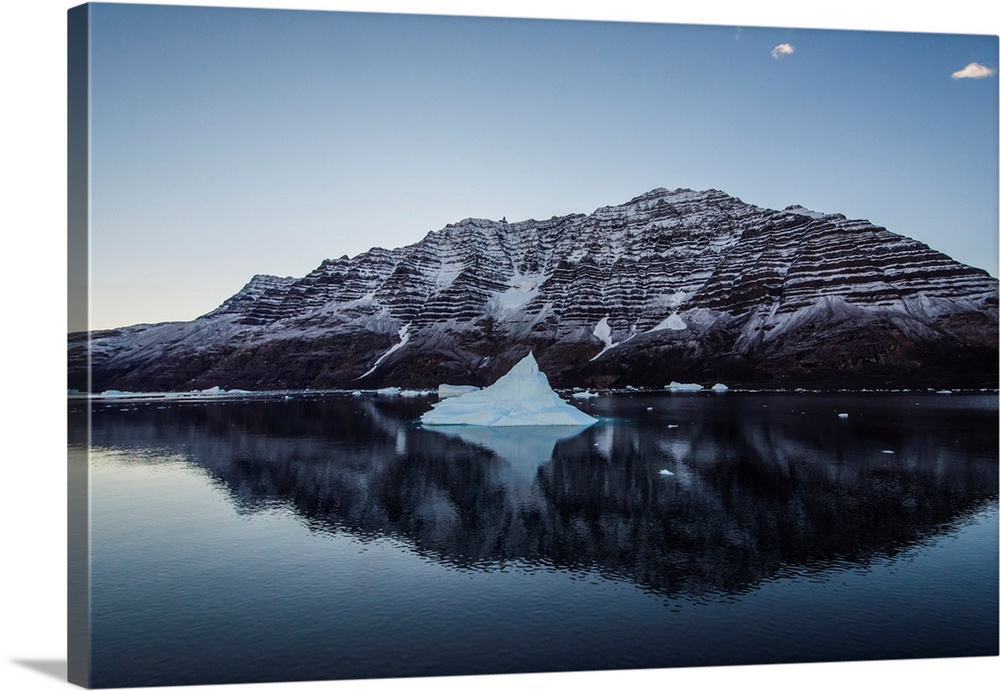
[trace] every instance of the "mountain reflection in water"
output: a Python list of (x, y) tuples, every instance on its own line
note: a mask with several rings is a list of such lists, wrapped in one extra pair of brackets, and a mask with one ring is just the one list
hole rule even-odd
[[(871, 562), (952, 530), (962, 520), (997, 499), (997, 402), (994, 396), (763, 394), (601, 396), (580, 406), (603, 420), (589, 428), (423, 428), (417, 421), (429, 400), (323, 396), (202, 403), (118, 403), (93, 407), (91, 446), (178, 456), (203, 469), (228, 492), (240, 510), (251, 512), (278, 504), (292, 509), (314, 531), (347, 532), (363, 540), (388, 535), (405, 541), (426, 557), (462, 568), (492, 569), (510, 562), (600, 573), (670, 597), (714, 597), (742, 593), (767, 579)], [(85, 441), (85, 415), (71, 413), (70, 442)]]

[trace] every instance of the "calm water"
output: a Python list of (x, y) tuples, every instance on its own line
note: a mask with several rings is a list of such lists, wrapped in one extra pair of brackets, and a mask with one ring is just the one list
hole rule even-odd
[[(433, 399), (394, 399), (335, 395), (208, 402), (118, 402), (94, 405), (91, 464), (93, 684), (123, 686), (987, 655), (998, 654), (998, 409), (996, 396), (761, 394), (726, 393), (603, 396), (576, 404), (602, 421), (590, 428), (426, 429), (416, 421)], [(70, 403), (70, 443), (86, 443), (84, 404)]]

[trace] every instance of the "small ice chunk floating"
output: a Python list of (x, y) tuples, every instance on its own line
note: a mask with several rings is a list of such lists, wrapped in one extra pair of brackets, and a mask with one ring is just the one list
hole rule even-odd
[(442, 384), (438, 388), (438, 395), (441, 399), (449, 397), (464, 395), (476, 391), (480, 391), (479, 387), (474, 386)]
[(574, 407), (562, 398), (550, 387), (546, 375), (540, 371), (531, 352), (491, 386), (440, 401), (421, 417), (421, 422), (426, 425), (521, 426), (547, 425), (566, 426), (595, 424), (597, 420)]

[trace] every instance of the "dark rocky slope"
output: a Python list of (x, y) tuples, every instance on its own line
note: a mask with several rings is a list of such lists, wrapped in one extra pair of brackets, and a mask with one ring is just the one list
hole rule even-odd
[[(791, 207), (778, 211), (753, 206), (722, 192), (656, 189), (621, 205), (600, 208), (593, 213), (511, 223), (470, 218), (432, 233), (413, 245), (329, 260), (299, 279), (259, 275), (215, 310), (191, 322), (142, 325), (69, 337), (69, 387), (78, 389), (187, 390), (217, 386), (243, 389), (429, 387), (442, 383), (490, 384), (531, 348), (555, 387), (663, 386), (672, 380), (752, 386), (800, 386), (850, 388), (927, 386), (996, 387), (998, 382), (998, 281), (985, 272), (962, 264), (916, 241), (863, 221)], [(87, 350), (93, 377), (88, 383)]]

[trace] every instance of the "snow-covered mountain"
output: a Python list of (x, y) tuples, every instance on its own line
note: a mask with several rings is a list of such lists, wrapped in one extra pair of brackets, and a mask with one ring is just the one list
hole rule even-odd
[[(672, 380), (766, 386), (875, 387), (938, 385), (996, 388), (998, 375), (998, 281), (985, 272), (957, 262), (919, 242), (866, 222), (791, 206), (779, 212), (751, 205), (717, 190), (656, 189), (622, 204), (582, 214), (512, 223), (472, 218), (451, 224), (410, 246), (327, 260), (301, 279), (259, 275), (215, 310), (192, 321), (137, 326), (69, 336), (69, 386), (82, 389), (181, 390), (211, 387), (261, 389), (491, 384), (531, 349), (553, 386), (664, 386)], [(89, 345), (93, 382), (86, 381)]]

